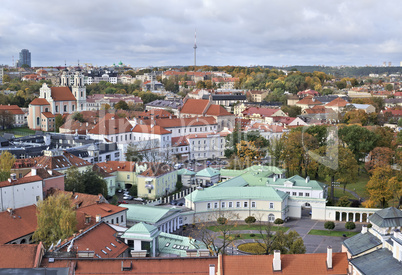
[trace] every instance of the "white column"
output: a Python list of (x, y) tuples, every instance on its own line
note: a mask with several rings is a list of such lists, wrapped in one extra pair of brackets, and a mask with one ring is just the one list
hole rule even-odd
[(354, 211), (353, 216), (353, 222), (356, 222), (355, 217), (356, 219), (356, 213)]
[(156, 257), (156, 241), (155, 243), (156, 238), (154, 238), (152, 242), (153, 242), (153, 248), (152, 249), (153, 257)]
[(360, 222), (362, 222), (363, 213), (360, 213)]
[(346, 220), (348, 223), (349, 219), (349, 214), (351, 213), (347, 212), (347, 214), (346, 218), (347, 216)]

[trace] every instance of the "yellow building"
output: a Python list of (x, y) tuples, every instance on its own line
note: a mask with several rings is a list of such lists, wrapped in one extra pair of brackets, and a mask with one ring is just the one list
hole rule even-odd
[(142, 197), (146, 197), (150, 199), (153, 199), (170, 194), (176, 190), (177, 176), (177, 171), (173, 169), (170, 165), (159, 163), (152, 163), (147, 170), (137, 175), (138, 187), (138, 196)]

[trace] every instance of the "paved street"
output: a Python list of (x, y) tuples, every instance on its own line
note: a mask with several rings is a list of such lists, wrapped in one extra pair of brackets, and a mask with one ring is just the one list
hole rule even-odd
[[(306, 253), (326, 253), (328, 246), (332, 246), (334, 252), (341, 252), (342, 242), (347, 238), (343, 237), (332, 237), (328, 236), (308, 235), (308, 232), (312, 229), (317, 229), (324, 230), (324, 221), (311, 220), (309, 217), (304, 217), (301, 219), (296, 219), (290, 220), (283, 225), (291, 229), (288, 230), (296, 230), (303, 239), (304, 243), (306, 247)], [(229, 254), (237, 255), (244, 254), (236, 250), (237, 246), (243, 243), (254, 242), (252, 239), (246, 239), (244, 240), (235, 240), (235, 249), (229, 248), (228, 251)], [(334, 231), (347, 231), (345, 228), (345, 222), (336, 222), (336, 226)], [(361, 231), (361, 224), (356, 223), (356, 227), (355, 232)], [(193, 229), (190, 229), (183, 232), (184, 235), (193, 235), (190, 233)], [(249, 230), (245, 231), (240, 232), (242, 233), (259, 233), (256, 231), (252, 231)]]

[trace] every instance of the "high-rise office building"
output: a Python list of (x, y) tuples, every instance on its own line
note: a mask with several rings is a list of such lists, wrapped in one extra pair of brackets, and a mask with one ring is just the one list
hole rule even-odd
[(26, 49), (22, 49), (20, 53), (19, 54), (18, 67), (22, 67), (25, 64), (31, 67), (31, 53)]

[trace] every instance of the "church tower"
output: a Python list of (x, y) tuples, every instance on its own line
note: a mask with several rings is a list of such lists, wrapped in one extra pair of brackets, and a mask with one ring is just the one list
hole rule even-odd
[(70, 76), (68, 72), (66, 65), (65, 68), (63, 70), (61, 77), (61, 81), (60, 86), (69, 87), (70, 85)]
[(73, 94), (77, 101), (77, 110), (78, 112), (87, 110), (86, 109), (86, 88), (84, 85), (84, 78), (80, 69), (79, 66), (74, 75), (74, 83), (71, 90)]

